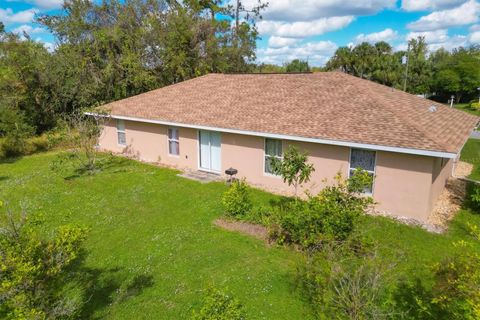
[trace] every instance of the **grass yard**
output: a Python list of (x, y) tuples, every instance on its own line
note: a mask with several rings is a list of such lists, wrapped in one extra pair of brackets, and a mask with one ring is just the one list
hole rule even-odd
[(454, 107), (455, 108), (472, 114), (478, 116), (480, 116), (480, 111), (475, 109), (473, 109), (469, 107), (469, 103), (464, 103), (460, 104), (455, 104)]
[(461, 156), (461, 160), (470, 163), (474, 165), (473, 171), (469, 177), (472, 179), (480, 181), (480, 139), (469, 139), (465, 145), (462, 152)]
[[(204, 290), (210, 285), (227, 289), (244, 304), (249, 319), (311, 319), (310, 309), (295, 286), (295, 270), (301, 254), (291, 249), (274, 246), (268, 247), (261, 241), (243, 235), (222, 230), (213, 225), (212, 221), (222, 213), (221, 194), (227, 189), (223, 183), (202, 184), (178, 177), (176, 171), (118, 158), (115, 164), (95, 176), (73, 176), (52, 172), (49, 167), (56, 153), (43, 153), (0, 164), (0, 199), (8, 201), (11, 207), (18, 209), (22, 206), (29, 212), (42, 214), (46, 222), (45, 228), (70, 223), (90, 227), (86, 246), (88, 253), (84, 264), (92, 275), (95, 284), (90, 302), (82, 318), (130, 319), (188, 319), (194, 309), (199, 308)], [(364, 217), (361, 228), (369, 235), (382, 243), (383, 257), (399, 260), (398, 272), (422, 278), (427, 272), (427, 266), (453, 252), (452, 242), (461, 239), (470, 239), (465, 227), (467, 221), (480, 224), (480, 216), (465, 208), (454, 220), (448, 233), (444, 235), (431, 234), (421, 229), (398, 224), (387, 218)], [(252, 195), (256, 204), (265, 204), (277, 197), (254, 189)], [(465, 157), (475, 156), (477, 166), (480, 144), (475, 141), (467, 143)]]

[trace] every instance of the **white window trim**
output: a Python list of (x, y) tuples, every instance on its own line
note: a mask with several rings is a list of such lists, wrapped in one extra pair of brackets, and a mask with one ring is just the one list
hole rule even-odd
[[(126, 130), (125, 121), (122, 119), (117, 119), (116, 121), (117, 139), (117, 145), (120, 146), (124, 147), (127, 146), (127, 142)], [(125, 143), (123, 144), (119, 143), (118, 133), (123, 133), (125, 137)], [(120, 130), (118, 125), (119, 121), (122, 121), (123, 123), (123, 130)]]
[[(177, 127), (168, 127), (167, 130), (167, 153), (169, 156), (179, 158), (180, 156), (180, 145), (179, 128)], [(178, 144), (178, 149), (179, 153), (178, 154), (174, 154), (170, 153), (170, 142), (177, 142)], [(171, 139), (169, 136), (169, 130), (176, 130), (177, 132), (177, 139)]]
[(281, 178), (281, 175), (278, 175), (266, 172), (266, 167), (265, 165), (266, 161), (266, 157), (273, 157), (267, 154), (266, 153), (266, 141), (269, 140), (276, 140), (281, 142), (282, 152), (281, 151), (282, 156), (272, 156), (274, 157), (280, 160), (280, 161), (283, 160), (284, 146), (284, 141), (280, 139), (270, 138), (264, 138), (263, 158), (263, 175), (266, 176), (276, 178)]
[(353, 169), (357, 169), (351, 167), (351, 159), (352, 151), (353, 149), (362, 150), (373, 152), (375, 152), (374, 167), (374, 171), (362, 169), (369, 173), (373, 174), (372, 189), (371, 187), (372, 191), (370, 192), (363, 192), (362, 194), (369, 196), (373, 196), (375, 189), (376, 173), (377, 161), (378, 151), (369, 149), (357, 148), (350, 148), (349, 155), (349, 159), (348, 178), (352, 177), (351, 176), (351, 170)]

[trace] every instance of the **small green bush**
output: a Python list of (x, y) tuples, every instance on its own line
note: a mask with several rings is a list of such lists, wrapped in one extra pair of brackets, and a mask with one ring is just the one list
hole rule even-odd
[(476, 185), (471, 188), (473, 188), (470, 196), (471, 204), (471, 206), (475, 209), (480, 209), (480, 186)]
[(43, 135), (39, 136), (36, 136), (28, 139), (27, 142), (27, 148), (26, 153), (28, 154), (32, 154), (38, 152), (42, 152), (46, 151), (50, 149), (50, 144), (47, 135)]
[(455, 255), (446, 259), (433, 267), (435, 282), (432, 292), (434, 297), (432, 301), (434, 307), (440, 309), (436, 312), (447, 319), (468, 319), (466, 320), (480, 319), (480, 255), (477, 253), (472, 253), (465, 242), (459, 242), (454, 245), (460, 248)]
[(252, 204), (249, 193), (249, 187), (245, 180), (235, 180), (231, 185), (229, 189), (225, 192), (222, 198), (222, 203), (225, 209), (225, 213), (229, 216), (234, 217), (239, 217), (244, 216), (252, 209)]
[(207, 293), (206, 299), (205, 297), (202, 308), (198, 312), (194, 310), (192, 318), (194, 320), (242, 320), (246, 319), (242, 306), (237, 299), (216, 289), (210, 288)]
[(471, 108), (469, 109), (480, 110), (480, 103), (477, 101), (472, 102), (474, 101), (472, 101), (469, 106)]
[(297, 244), (305, 248), (310, 248), (318, 245), (327, 240), (344, 240), (348, 238), (353, 231), (358, 217), (366, 211), (369, 205), (373, 203), (372, 199), (361, 194), (360, 190), (364, 190), (365, 186), (372, 182), (365, 178), (365, 175), (359, 174), (360, 181), (355, 176), (345, 181), (340, 174), (337, 178), (337, 184), (325, 188), (316, 196), (311, 197), (306, 201), (292, 201), (283, 207), (279, 208), (272, 218), (273, 222), (270, 227), (270, 235), (272, 239), (276, 239), (280, 243), (292, 243)]
[[(357, 237), (356, 242), (348, 241), (342, 242), (334, 241), (326, 242), (323, 250), (307, 256), (298, 264), (296, 281), (298, 287), (302, 292), (309, 303), (318, 319), (386, 319), (395, 314), (392, 307), (388, 302), (389, 293), (388, 288), (389, 281), (388, 272), (392, 266), (378, 259), (376, 246), (363, 245)], [(352, 244), (356, 247), (360, 246), (366, 249), (360, 251), (352, 250)]]

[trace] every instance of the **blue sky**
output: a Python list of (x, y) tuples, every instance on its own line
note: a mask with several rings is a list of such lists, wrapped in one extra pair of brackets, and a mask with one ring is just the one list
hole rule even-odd
[[(389, 42), (396, 50), (405, 49), (407, 39), (421, 35), (425, 36), (431, 50), (443, 47), (449, 50), (458, 46), (467, 46), (473, 44), (480, 44), (480, 0), (299, 0), (269, 0), (269, 6), (263, 13), (263, 19), (257, 23), (262, 38), (258, 41), (257, 60), (261, 62), (280, 64), (295, 58), (306, 59), (313, 65), (323, 65), (339, 46), (352, 45), (363, 41), (372, 42), (383, 40)], [(49, 14), (58, 12), (63, 0), (0, 0), (0, 20), (7, 26), (7, 30), (18, 32), (26, 31), (32, 38), (42, 42), (49, 48), (54, 48), (55, 39), (44, 29), (34, 23), (35, 14)], [(256, 4), (257, 0), (242, 0), (247, 8)]]

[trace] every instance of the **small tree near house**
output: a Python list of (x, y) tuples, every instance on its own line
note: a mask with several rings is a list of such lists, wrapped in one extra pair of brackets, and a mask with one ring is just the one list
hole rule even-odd
[(313, 164), (307, 164), (308, 157), (308, 153), (300, 151), (297, 147), (290, 145), (287, 150), (283, 155), (283, 159), (271, 158), (271, 163), (274, 173), (282, 176), (283, 181), (290, 186), (294, 185), (295, 194), (296, 199), (297, 197), (298, 187), (304, 183), (309, 181), (312, 173), (315, 169)]
[(75, 171), (78, 173), (94, 174), (99, 168), (98, 158), (99, 154), (98, 145), (100, 137), (102, 133), (103, 127), (110, 118), (107, 112), (96, 110), (94, 115), (87, 115), (82, 111), (74, 112), (65, 119), (66, 127), (66, 139), (71, 147), (68, 153), (60, 156), (54, 163), (52, 167), (54, 169), (67, 163), (74, 167)]

